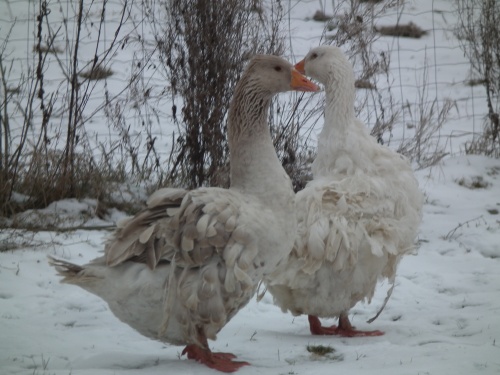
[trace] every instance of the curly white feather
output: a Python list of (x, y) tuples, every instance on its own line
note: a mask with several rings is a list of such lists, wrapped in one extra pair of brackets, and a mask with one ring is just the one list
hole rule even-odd
[(318, 141), (318, 152), (313, 164), (313, 180), (296, 196), (299, 230), (294, 248), (287, 262), (282, 262), (279, 268), (265, 281), (276, 302), (284, 311), (288, 310), (295, 314), (308, 314), (323, 317), (338, 317), (340, 313), (346, 312), (359, 301), (370, 300), (373, 295), (378, 279), (386, 277), (393, 281), (399, 259), (412, 249), (420, 221), (423, 199), (410, 165), (402, 156), (377, 143), (364, 126), (354, 115), (354, 75), (352, 67), (338, 48), (328, 46), (314, 49), (305, 58), (305, 72), (325, 84), (326, 93), (325, 122)]

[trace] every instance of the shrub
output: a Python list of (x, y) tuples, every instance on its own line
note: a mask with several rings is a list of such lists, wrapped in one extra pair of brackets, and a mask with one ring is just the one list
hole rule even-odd
[(496, 0), (456, 0), (459, 18), (459, 24), (455, 32), (461, 43), (461, 47), (468, 58), (474, 71), (480, 78), (473, 84), (483, 84), (485, 91), (488, 110), (484, 123), (484, 132), (479, 136), (474, 138), (466, 147), (466, 152), (500, 157), (500, 26), (500, 3)]

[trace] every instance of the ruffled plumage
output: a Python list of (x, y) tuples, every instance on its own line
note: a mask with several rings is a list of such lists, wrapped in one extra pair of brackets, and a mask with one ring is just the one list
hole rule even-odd
[(322, 317), (338, 317), (345, 314), (359, 301), (370, 301), (374, 293), (378, 279), (387, 278), (393, 282), (398, 263), (402, 256), (415, 248), (414, 243), (420, 221), (423, 198), (410, 165), (404, 157), (379, 144), (369, 134), (366, 128), (354, 115), (354, 74), (351, 66), (339, 48), (332, 47), (320, 47), (310, 51), (304, 60), (306, 74), (321, 81), (326, 87), (325, 123), (319, 139), (317, 156), (313, 164), (313, 180), (296, 197), (298, 220), (298, 236), (292, 253), (265, 282), (277, 305), (295, 315), (305, 314)]
[(287, 62), (276, 56), (257, 56), (251, 61), (236, 88), (229, 114), (228, 130), (231, 166), (231, 189), (202, 188), (191, 191), (167, 188), (159, 190), (150, 197), (144, 210), (133, 217), (122, 222), (105, 247), (105, 255), (84, 266), (78, 266), (62, 260), (52, 259), (51, 262), (64, 277), (63, 282), (77, 285), (104, 299), (118, 318), (145, 336), (170, 343), (188, 345), (183, 353), (213, 368), (230, 373), (247, 362), (232, 362), (233, 355), (210, 353), (206, 339), (216, 339), (217, 332), (249, 301), (262, 277), (273, 271), (280, 260), (286, 257), (291, 250), (296, 232), (294, 195), (290, 181), (276, 155), (266, 121), (272, 96), (277, 93), (291, 90), (314, 91), (317, 87), (300, 74)]

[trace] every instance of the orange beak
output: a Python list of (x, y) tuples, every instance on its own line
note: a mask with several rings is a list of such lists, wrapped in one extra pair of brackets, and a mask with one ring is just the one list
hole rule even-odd
[(316, 92), (320, 90), (319, 86), (318, 86), (312, 82), (300, 73), (295, 69), (292, 69), (291, 88), (297, 91), (314, 92)]
[(302, 74), (305, 74), (305, 59), (304, 59), (300, 61), (294, 66), (296, 70)]

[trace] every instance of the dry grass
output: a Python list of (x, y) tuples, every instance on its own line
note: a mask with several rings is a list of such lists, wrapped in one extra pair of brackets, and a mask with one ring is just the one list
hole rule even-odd
[(427, 34), (428, 32), (422, 29), (417, 25), (412, 22), (407, 23), (409, 24), (399, 24), (392, 26), (384, 26), (376, 27), (375, 30), (382, 35), (385, 36), (401, 37), (414, 38), (418, 39)]
[(125, 182), (127, 174), (121, 165), (113, 165), (102, 162), (96, 163), (91, 154), (75, 154), (75, 175), (66, 175), (61, 165), (65, 155), (61, 152), (53, 151), (42, 153), (36, 151), (31, 154), (25, 155), (21, 162), (19, 171), (12, 190), (27, 197), (23, 201), (8, 200), (1, 209), (8, 216), (27, 209), (40, 208), (46, 207), (50, 203), (68, 197), (80, 199), (85, 198), (96, 198), (102, 201), (104, 205), (111, 204), (111, 194), (115, 192), (117, 182)]
[(37, 53), (48, 54), (59, 54), (64, 52), (65, 51), (61, 48), (53, 45), (37, 45), (33, 46), (33, 52)]
[(333, 16), (325, 14), (323, 11), (319, 10), (317, 10), (313, 16), (312, 19), (315, 21), (321, 22), (325, 22), (330, 21), (333, 17)]
[(498, 113), (491, 112), (484, 118), (483, 132), (475, 136), (472, 141), (465, 143), (465, 150), (467, 154), (475, 154), (480, 155), (482, 154), (497, 158), (500, 158), (500, 117)]
[(319, 345), (308, 345), (306, 348), (307, 351), (312, 354), (313, 360), (319, 360), (342, 361), (344, 360), (344, 356), (341, 354), (337, 354), (335, 349), (329, 346)]
[[(101, 53), (97, 47), (92, 69), (80, 74), (86, 81), (78, 79), (78, 66), (82, 65), (80, 45), (81, 30), (91, 26), (89, 18), (83, 17), (84, 0), (78, 0), (66, 13), (71, 15), (71, 28), (62, 26), (68, 19), (61, 20), (59, 25), (54, 23), (54, 19), (49, 17), (50, 11), (44, 2), (32, 16), (36, 23), (36, 32), (31, 33), (29, 43), (34, 45), (32, 58), (26, 60), (29, 65), (22, 73), (15, 88), (7, 87), (6, 82), (14, 82), (12, 63), (6, 64), (6, 59), (12, 27), (0, 48), (0, 70), (2, 90), (6, 95), (1, 95), (0, 138), (0, 215), (9, 216), (29, 208), (42, 208), (55, 201), (68, 198), (84, 198), (89, 197), (106, 200), (111, 192), (111, 182), (125, 180), (124, 164), (98, 156), (89, 147), (89, 138), (84, 125), (93, 116), (82, 116), (95, 85), (90, 84), (90, 80), (106, 78), (113, 73), (104, 67), (118, 47), (117, 39), (106, 42), (107, 50)], [(58, 83), (56, 76), (51, 76), (49, 84), (45, 75), (55, 64), (60, 72)], [(87, 43), (101, 46), (104, 35), (100, 33), (97, 39)], [(111, 26), (119, 29), (124, 18)], [(55, 44), (65, 43), (65, 51)], [(104, 24), (105, 18), (101, 16), (100, 27)], [(65, 58), (57, 56), (66, 51)], [(101, 12), (106, 12), (103, 4)], [(48, 58), (49, 53), (56, 58)], [(112, 151), (101, 153), (109, 155)]]
[(484, 119), (483, 132), (466, 145), (466, 153), (484, 154), (495, 157), (500, 157), (500, 115), (499, 111), (500, 105), (500, 2), (496, 0), (457, 0), (458, 26), (456, 30), (456, 35), (460, 41), (462, 49), (469, 60), (475, 76), (482, 77), (477, 83), (483, 85), (485, 92), (488, 112)]
[(435, 165), (447, 155), (445, 143), (441, 138), (441, 129), (448, 120), (453, 111), (459, 111), (456, 102), (449, 99), (442, 101), (429, 92), (428, 69), (427, 63), (425, 63), (421, 81), (419, 83), (418, 99), (413, 103), (407, 102), (404, 107), (404, 111), (407, 116), (405, 120), (405, 126), (411, 130), (411, 135), (402, 141), (399, 146), (397, 151), (404, 155), (409, 159), (417, 163), (420, 169)]
[(335, 351), (335, 349), (329, 346), (317, 345), (308, 345), (306, 348), (308, 352), (321, 356), (325, 356), (327, 354), (334, 353)]
[(79, 73), (79, 76), (86, 79), (91, 80), (100, 80), (105, 79), (113, 75), (113, 71), (109, 68), (100, 66), (101, 65), (98, 65), (93, 68), (87, 71)]
[(444, 145), (441, 144), (439, 135), (440, 131), (447, 120), (451, 111), (457, 108), (455, 102), (448, 100), (440, 104), (436, 98), (429, 102), (425, 101), (425, 94), (421, 98), (422, 101), (415, 105), (416, 112), (412, 112), (410, 106), (406, 106), (411, 119), (407, 127), (414, 130), (414, 135), (402, 142), (398, 148), (399, 152), (418, 164), (420, 169), (435, 165), (447, 155)]
[(6, 89), (6, 93), (9, 94), (20, 94), (21, 92), (21, 87), (19, 86), (15, 86), (17, 87), (7, 87)]
[(484, 180), (485, 179), (481, 176), (474, 176), (470, 178), (461, 177), (463, 178), (461, 178), (454, 181), (459, 185), (467, 188), (471, 190), (481, 189), (485, 189), (489, 187), (490, 183)]
[(355, 82), (355, 87), (359, 89), (364, 89), (375, 90), (376, 88), (376, 86), (368, 80), (361, 79), (357, 79)]
[(486, 82), (487, 81), (483, 78), (478, 78), (476, 79), (471, 79), (465, 82), (467, 83), (464, 83), (468, 86), (475, 86), (484, 85)]

